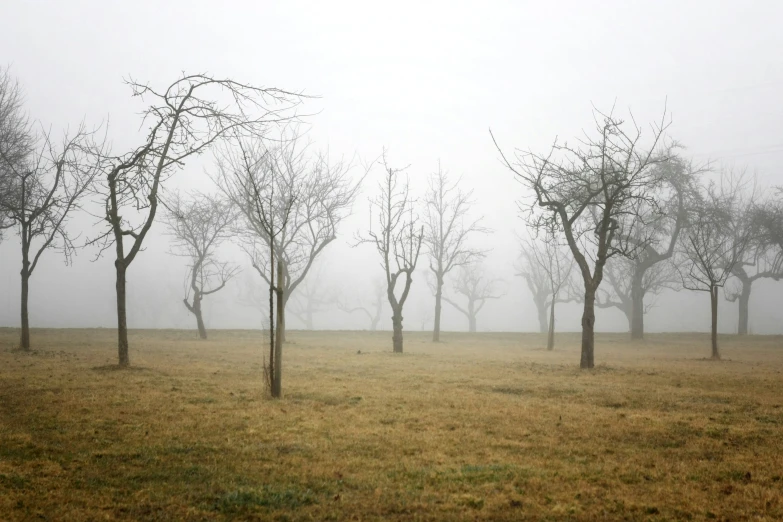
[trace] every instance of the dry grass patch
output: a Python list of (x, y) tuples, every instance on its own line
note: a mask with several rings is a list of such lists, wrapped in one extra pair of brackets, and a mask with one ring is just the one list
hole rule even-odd
[(709, 361), (706, 335), (652, 335), (643, 343), (629, 344), (622, 335), (598, 336), (596, 370), (578, 370), (578, 335), (562, 335), (555, 353), (542, 350), (543, 336), (518, 334), (445, 334), (443, 343), (432, 344), (424, 333), (407, 334), (405, 355), (392, 355), (390, 333), (334, 332), (292, 332), (284, 354), (283, 400), (271, 401), (261, 392), (261, 333), (241, 331), (214, 332), (208, 341), (198, 341), (190, 331), (132, 331), (132, 371), (116, 369), (113, 330), (34, 330), (32, 355), (13, 350), (17, 332), (0, 329), (0, 518), (68, 520), (361, 520), (677, 519), (774, 520), (783, 518), (783, 344), (780, 337), (723, 338), (724, 362)]

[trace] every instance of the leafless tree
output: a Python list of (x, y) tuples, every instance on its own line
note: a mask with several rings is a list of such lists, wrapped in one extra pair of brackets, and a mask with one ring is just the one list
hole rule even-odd
[[(594, 368), (595, 295), (604, 277), (604, 266), (609, 258), (619, 255), (633, 258), (654, 239), (639, 232), (641, 223), (639, 209), (642, 204), (654, 207), (656, 190), (660, 182), (653, 166), (668, 159), (668, 151), (661, 153), (659, 149), (667, 125), (665, 112), (660, 122), (651, 124), (651, 142), (644, 147), (642, 128), (632, 119), (628, 123), (613, 114), (594, 111), (595, 135), (586, 134), (573, 145), (556, 141), (545, 155), (517, 150), (513, 164), (506, 156), (492, 136), (503, 163), (533, 195), (526, 206), (529, 226), (562, 231), (584, 282), (584, 309), (582, 319), (582, 345), (580, 367)], [(632, 236), (635, 242), (627, 241)]]
[(501, 281), (497, 279), (491, 279), (487, 277), (481, 265), (476, 262), (465, 265), (461, 265), (456, 278), (453, 282), (453, 291), (467, 300), (463, 306), (454, 299), (444, 295), (443, 299), (468, 318), (468, 332), (476, 332), (477, 316), (484, 306), (487, 300), (500, 298), (503, 294), (498, 291), (497, 287)]
[(456, 267), (465, 265), (483, 256), (485, 252), (467, 245), (470, 234), (490, 232), (480, 225), (481, 218), (475, 219), (469, 218), (470, 208), (475, 203), (472, 199), (472, 190), (466, 192), (459, 188), (461, 178), (451, 182), (447, 172), (442, 169), (439, 163), (437, 172), (430, 176), (428, 189), (425, 198), (424, 229), (424, 244), (429, 256), (429, 267), (434, 277), (433, 288), (435, 300), (433, 334), (433, 341), (438, 342), (440, 338), (440, 330), (443, 288), (447, 274)]
[(239, 267), (232, 263), (219, 261), (216, 252), (220, 245), (232, 236), (237, 213), (229, 202), (213, 195), (196, 194), (186, 199), (177, 193), (163, 201), (167, 211), (164, 215), (164, 220), (170, 234), (173, 238), (173, 254), (189, 258), (190, 263), (187, 278), (186, 295), (183, 301), (185, 307), (195, 316), (200, 339), (207, 339), (207, 334), (203, 318), (202, 301), (205, 296), (213, 294), (223, 289), (229, 280), (238, 273)]
[[(572, 271), (574, 264), (573, 257), (565, 253), (553, 230), (549, 231), (545, 236), (536, 240), (526, 241), (523, 256), (526, 261), (527, 272), (523, 272), (523, 277), (530, 279), (542, 287), (538, 292), (544, 291), (543, 302), (543, 308), (549, 310), (547, 345), (547, 350), (554, 350), (555, 316), (555, 307), (557, 303), (562, 303), (574, 300), (570, 292)], [(542, 278), (537, 282), (535, 278)]]
[(93, 158), (100, 155), (103, 144), (95, 141), (96, 132), (89, 130), (82, 123), (75, 132), (65, 132), (60, 143), (55, 143), (48, 131), (36, 131), (22, 112), (20, 87), (7, 76), (0, 77), (0, 111), (2, 135), (0, 142), (0, 170), (3, 174), (3, 192), (0, 198), (0, 214), (6, 216), (10, 225), (15, 227), (20, 238), (22, 263), (21, 278), (21, 329), (20, 348), (30, 350), (30, 333), (28, 308), (30, 279), (43, 253), (50, 249), (60, 251), (68, 264), (75, 250), (72, 236), (66, 228), (67, 221), (78, 207), (81, 199), (99, 171)]
[(755, 204), (749, 209), (750, 215), (743, 218), (751, 223), (752, 235), (743, 254), (734, 265), (731, 272), (732, 276), (724, 287), (724, 293), (727, 299), (732, 302), (738, 301), (738, 335), (746, 335), (749, 331), (749, 305), (753, 282), (765, 278), (780, 281), (783, 277), (783, 242), (769, 241), (766, 226), (768, 224), (766, 211), (774, 205), (766, 202), (761, 202), (757, 205)]
[[(295, 187), (291, 187), (286, 172), (286, 160), (280, 148), (270, 149), (256, 139), (246, 140), (237, 138), (234, 148), (227, 148), (222, 151), (218, 165), (218, 176), (215, 181), (226, 196), (244, 217), (244, 227), (249, 238), (248, 252), (258, 273), (269, 286), (269, 309), (270, 345), (269, 357), (265, 372), (272, 398), (281, 397), (283, 325), (283, 319), (286, 294), (284, 260), (277, 250), (281, 244), (281, 239), (290, 224), (300, 195)], [(262, 259), (262, 252), (257, 251), (260, 240), (267, 248), (268, 259)]]
[(131, 80), (126, 81), (134, 96), (150, 103), (142, 113), (142, 123), (148, 125), (147, 135), (139, 146), (124, 154), (106, 158), (105, 179), (99, 192), (105, 208), (104, 217), (108, 230), (90, 242), (101, 246), (101, 253), (113, 245), (116, 252), (115, 260), (117, 301), (119, 366), (124, 367), (130, 364), (127, 329), (126, 292), (127, 271), (139, 252), (156, 216), (162, 185), (192, 156), (204, 153), (215, 144), (228, 138), (262, 135), (269, 126), (292, 119), (291, 108), (299, 102), (300, 95), (273, 88), (264, 88), (203, 74), (182, 76), (162, 90)]
[(755, 189), (745, 175), (724, 171), (719, 182), (711, 182), (706, 188), (692, 224), (687, 231), (683, 246), (687, 261), (681, 269), (683, 287), (690, 290), (708, 292), (710, 296), (711, 310), (711, 342), (713, 359), (720, 359), (717, 335), (718, 309), (718, 296), (719, 288), (723, 287), (737, 263), (741, 261), (753, 236), (753, 222), (749, 219), (755, 196)]
[(269, 322), (269, 296), (268, 289), (258, 283), (257, 278), (250, 272), (245, 272), (243, 280), (236, 285), (237, 287), (235, 297), (235, 302), (243, 306), (251, 307), (260, 312), (261, 319), (260, 326), (262, 330), (268, 331), (270, 327)]
[[(634, 298), (639, 295), (642, 300), (642, 314), (647, 314), (655, 304), (655, 298), (665, 289), (678, 290), (682, 288), (680, 278), (673, 258), (656, 262), (645, 269), (639, 259), (630, 259), (622, 257), (614, 257), (605, 265), (605, 275), (610, 285), (599, 290), (596, 295), (596, 306), (603, 309), (616, 308), (625, 314), (629, 327), (629, 332), (633, 332), (634, 324), (638, 326), (639, 322), (634, 323), (635, 316), (635, 311), (639, 310), (639, 304), (634, 305)], [(643, 275), (639, 280), (639, 271), (643, 271)], [(643, 300), (651, 295), (654, 299)]]
[[(409, 294), (420, 252), (424, 235), (424, 227), (419, 225), (413, 208), (414, 202), (410, 195), (408, 181), (401, 182), (400, 177), (402, 170), (390, 167), (384, 154), (383, 160), (384, 172), (384, 180), (379, 184), (380, 194), (370, 201), (370, 228), (365, 236), (359, 238), (358, 244), (368, 243), (374, 246), (381, 258), (381, 266), (384, 270), (386, 281), (386, 294), (392, 310), (393, 339), (393, 352), (403, 353), (403, 308)], [(373, 217), (377, 228), (373, 231)]]
[[(292, 135), (284, 134), (279, 141), (245, 140), (236, 148), (222, 151), (215, 182), (241, 210), (245, 218), (247, 230), (245, 248), (253, 267), (265, 281), (269, 282), (270, 248), (275, 252), (274, 262), (282, 265), (283, 311), (298, 287), (305, 279), (315, 262), (327, 246), (335, 240), (339, 225), (349, 214), (364, 175), (357, 180), (352, 178), (352, 164), (342, 161), (332, 161), (327, 153), (311, 153), (295, 130)], [(274, 239), (274, 246), (268, 234), (252, 219), (248, 217), (246, 196), (241, 193), (242, 188), (231, 181), (235, 174), (250, 169), (261, 170), (253, 176), (273, 176), (279, 180), (276, 184), (278, 196), (275, 201), (277, 215), (281, 214), (280, 205), (291, 205), (286, 225)], [(285, 312), (281, 319), (281, 333), (285, 339)]]
[(369, 331), (376, 331), (382, 315), (384, 301), (387, 300), (386, 293), (385, 282), (379, 279), (374, 282), (373, 289), (373, 297), (371, 302), (365, 304), (364, 300), (360, 300), (358, 305), (354, 306), (350, 306), (342, 299), (338, 297), (337, 304), (338, 309), (351, 314), (357, 312), (361, 312), (366, 315), (369, 321)]

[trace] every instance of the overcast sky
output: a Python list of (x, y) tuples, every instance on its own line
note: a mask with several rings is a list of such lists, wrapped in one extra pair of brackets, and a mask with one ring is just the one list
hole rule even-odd
[[(139, 104), (121, 80), (130, 77), (164, 87), (182, 73), (206, 72), (247, 82), (320, 96), (306, 103), (313, 141), (333, 154), (371, 160), (386, 146), (392, 164), (407, 165), (413, 190), (422, 195), (427, 177), (440, 163), (476, 194), (474, 210), (495, 233), (475, 243), (490, 250), (486, 263), (488, 271), (504, 281), (505, 297), (489, 304), (479, 319), (479, 330), (535, 330), (537, 323), (532, 299), (512, 267), (519, 251), (514, 233), (524, 229), (516, 207), (523, 189), (500, 164), (487, 130), (491, 127), (502, 146), (545, 150), (556, 136), (570, 138), (591, 124), (591, 107), (632, 109), (639, 122), (659, 118), (666, 105), (671, 117), (670, 136), (686, 145), (688, 156), (751, 169), (758, 174), (762, 187), (783, 183), (783, 3), (775, 1), (535, 2), (174, 2), (33, 2), (4, 2), (0, 18), (0, 60), (24, 84), (29, 114), (57, 132), (82, 121), (107, 124), (115, 152), (140, 143)], [(31, 321), (33, 326), (111, 326), (115, 324), (112, 256), (93, 261), (96, 251), (85, 250), (67, 268), (53, 251), (45, 255), (31, 282)], [(129, 327), (194, 327), (182, 303), (185, 262), (168, 254), (168, 240), (158, 222), (147, 248), (129, 269)], [(356, 233), (368, 223), (367, 198), (374, 194), (381, 170), (369, 175), (351, 218), (343, 224), (339, 241), (329, 247), (323, 261), (324, 285), (345, 288), (346, 299), (359, 300), (381, 273), (371, 247), (352, 247)], [(663, 294), (645, 322), (650, 330), (708, 330), (708, 295)], [(256, 327), (259, 313), (236, 301), (241, 289), (256, 283), (247, 267), (234, 284), (204, 304), (209, 327)], [(17, 327), (20, 258), (17, 240), (8, 236), (0, 246), (0, 325)], [(751, 328), (758, 333), (783, 332), (783, 286), (765, 281), (753, 290)], [(417, 275), (405, 315), (407, 330), (426, 326), (431, 303), (423, 272)], [(203, 158), (176, 174), (172, 188), (210, 190), (210, 158)], [(316, 328), (365, 328), (365, 320), (334, 312), (316, 318)], [(628, 326), (619, 312), (600, 310), (597, 330), (623, 330)], [(578, 330), (580, 311), (576, 305), (564, 305), (560, 327)], [(736, 329), (736, 306), (721, 302), (721, 331)], [(446, 306), (443, 325), (448, 329), (465, 329), (466, 321)], [(72, 223), (86, 237), (95, 233), (94, 219), (84, 215)], [(227, 247), (224, 254), (247, 266), (240, 252)]]

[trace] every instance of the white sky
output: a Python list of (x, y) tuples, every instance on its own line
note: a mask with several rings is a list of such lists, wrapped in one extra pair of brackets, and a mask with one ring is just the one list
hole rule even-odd
[[(420, 195), (438, 160), (477, 195), (475, 210), (496, 233), (479, 243), (493, 249), (486, 263), (492, 272), (507, 281), (507, 296), (486, 306), (478, 329), (529, 330), (537, 327), (533, 305), (521, 279), (512, 275), (517, 249), (513, 233), (523, 228), (515, 207), (522, 189), (499, 164), (488, 133), (490, 126), (503, 146), (543, 149), (557, 136), (569, 138), (591, 123), (591, 106), (631, 108), (640, 122), (659, 117), (666, 100), (673, 122), (669, 135), (685, 144), (693, 157), (731, 163), (757, 171), (763, 185), (783, 184), (783, 2), (735, 2), (697, 1), (599, 2), (184, 2), (28, 2), (5, 2), (0, 11), (0, 59), (25, 86), (30, 114), (55, 129), (109, 119), (111, 139), (117, 152), (139, 142), (139, 105), (121, 79), (130, 75), (154, 85), (167, 85), (182, 72), (202, 72), (318, 95), (304, 109), (313, 112), (311, 137), (334, 154), (374, 159), (385, 145), (392, 163), (410, 166), (411, 185)], [(31, 318), (35, 326), (112, 326), (114, 293), (112, 256), (91, 263), (94, 252), (85, 251), (67, 268), (54, 253), (47, 253), (31, 282)], [(158, 233), (130, 269), (130, 327), (193, 327), (182, 301), (183, 260), (166, 255), (167, 239)], [(328, 249), (324, 274), (331, 274), (328, 284), (368, 289), (379, 271), (370, 247), (350, 248), (355, 232), (367, 224), (367, 197), (373, 194), (380, 170), (370, 177), (340, 240)], [(706, 330), (709, 312), (707, 295), (665, 294), (646, 320), (651, 330)], [(19, 258), (17, 241), (10, 237), (0, 244), (0, 325), (18, 326)], [(753, 290), (751, 328), (760, 333), (783, 331), (779, 285), (766, 282)], [(207, 324), (213, 327), (255, 327), (254, 311), (236, 304), (235, 286), (206, 304)], [(419, 329), (430, 302), (423, 274), (417, 275), (406, 315), (406, 328)], [(177, 174), (173, 187), (209, 189), (205, 160)], [(365, 321), (338, 313), (316, 319), (316, 327), (363, 327)], [(621, 330), (627, 327), (618, 311), (599, 311), (598, 329)], [(579, 328), (579, 307), (566, 305), (558, 325), (573, 330)], [(731, 332), (735, 325), (735, 305), (722, 303), (721, 329)], [(443, 325), (450, 329), (464, 328), (465, 321), (446, 306)], [(73, 222), (85, 237), (95, 233), (86, 217)]]

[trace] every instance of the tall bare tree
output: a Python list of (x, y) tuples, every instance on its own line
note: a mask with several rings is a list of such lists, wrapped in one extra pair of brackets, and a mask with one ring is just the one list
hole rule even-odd
[(22, 112), (21, 91), (17, 83), (11, 83), (6, 75), (0, 78), (0, 104), (5, 105), (0, 111), (2, 135), (0, 139), (0, 170), (3, 174), (3, 192), (0, 198), (0, 211), (16, 229), (20, 239), (22, 266), (21, 273), (21, 325), (20, 348), (30, 350), (29, 301), (29, 281), (43, 253), (50, 249), (60, 251), (68, 264), (75, 249), (71, 235), (65, 227), (74, 210), (78, 210), (80, 200), (92, 183), (99, 170), (94, 159), (100, 155), (102, 144), (95, 141), (95, 131), (89, 131), (83, 123), (72, 133), (64, 133), (61, 143), (55, 143), (47, 130), (36, 131)]
[[(326, 153), (310, 153), (310, 149), (295, 131), (275, 142), (252, 140), (242, 142), (237, 149), (224, 151), (220, 159), (215, 181), (234, 203), (239, 206), (246, 218), (247, 238), (245, 246), (253, 267), (266, 282), (270, 283), (268, 265), (271, 259), (267, 254), (272, 248), (275, 253), (274, 262), (282, 265), (283, 311), (298, 287), (305, 279), (315, 262), (327, 246), (335, 240), (339, 225), (350, 213), (364, 175), (357, 180), (352, 177), (352, 164), (342, 161), (332, 161)], [(274, 239), (274, 244), (267, 233), (247, 216), (245, 196), (237, 191), (242, 189), (229, 181), (235, 173), (252, 169), (264, 171), (253, 175), (274, 176), (280, 180), (276, 185), (278, 195), (274, 204), (278, 206), (291, 204), (286, 225)], [(285, 339), (285, 312), (281, 319), (281, 333)], [(280, 216), (281, 208), (273, 211)]]
[(369, 319), (369, 331), (376, 331), (380, 322), (383, 310), (384, 301), (387, 300), (386, 293), (385, 282), (379, 279), (374, 282), (373, 289), (372, 299), (368, 304), (361, 298), (358, 305), (352, 306), (346, 303), (345, 300), (338, 298), (337, 303), (338, 309), (350, 314), (357, 312), (361, 312)]
[(478, 314), (483, 308), (487, 300), (500, 298), (503, 294), (496, 290), (500, 280), (487, 277), (482, 267), (479, 263), (474, 262), (467, 265), (461, 265), (456, 278), (453, 282), (453, 291), (466, 299), (464, 305), (459, 303), (455, 299), (444, 295), (443, 300), (450, 304), (468, 319), (468, 332), (476, 332)]
[(262, 135), (271, 125), (292, 119), (291, 108), (299, 102), (300, 95), (273, 88), (264, 88), (201, 74), (182, 76), (161, 90), (133, 80), (126, 81), (135, 96), (150, 103), (142, 112), (142, 122), (148, 125), (147, 134), (140, 145), (124, 154), (106, 158), (105, 178), (99, 192), (105, 208), (105, 220), (108, 230), (91, 242), (102, 246), (101, 253), (114, 245), (115, 257), (119, 365), (124, 368), (130, 364), (127, 326), (126, 297), (126, 282), (128, 269), (138, 254), (155, 220), (162, 186), (192, 156), (204, 153), (216, 143), (230, 137), (244, 137)]
[(221, 244), (233, 236), (232, 229), (238, 214), (228, 201), (212, 195), (196, 194), (186, 199), (177, 193), (163, 201), (167, 211), (164, 215), (164, 220), (170, 234), (173, 238), (173, 254), (189, 258), (189, 266), (184, 306), (195, 316), (200, 339), (207, 339), (207, 334), (203, 318), (202, 301), (204, 297), (222, 290), (230, 279), (238, 273), (239, 267), (232, 263), (220, 261), (215, 253)]
[[(359, 238), (358, 244), (369, 243), (375, 247), (381, 259), (381, 266), (385, 272), (387, 298), (392, 309), (393, 341), (393, 352), (403, 353), (403, 308), (408, 296), (419, 257), (424, 236), (424, 227), (419, 224), (413, 208), (414, 202), (410, 194), (408, 181), (400, 182), (401, 169), (389, 167), (384, 154), (383, 161), (384, 171), (384, 179), (379, 185), (380, 193), (370, 201), (370, 228), (365, 236)], [(377, 228), (373, 230), (373, 217)]]
[[(559, 241), (553, 231), (549, 231), (544, 237), (526, 242), (526, 247), (523, 253), (530, 273), (535, 273), (545, 281), (537, 283), (545, 289), (544, 305), (549, 311), (547, 334), (547, 350), (554, 350), (555, 318), (555, 308), (557, 303), (563, 303), (574, 300), (571, 289), (571, 276), (574, 264), (573, 257), (564, 252)], [(526, 278), (532, 276), (526, 274)]]
[(470, 210), (475, 202), (472, 198), (472, 191), (464, 191), (460, 188), (461, 178), (451, 181), (447, 172), (442, 169), (439, 163), (437, 172), (429, 177), (429, 187), (425, 196), (424, 229), (424, 244), (429, 256), (429, 267), (434, 277), (433, 288), (435, 300), (433, 334), (433, 341), (438, 342), (440, 338), (440, 331), (443, 288), (447, 274), (456, 267), (465, 265), (483, 256), (485, 252), (467, 245), (470, 234), (485, 233), (490, 231), (480, 225), (481, 218), (473, 219), (469, 218)]
[(641, 232), (639, 208), (643, 204), (654, 206), (656, 189), (661, 182), (653, 166), (668, 159), (668, 151), (661, 153), (659, 149), (667, 125), (665, 112), (660, 122), (651, 124), (651, 138), (646, 147), (643, 141), (643, 131), (631, 117), (630, 124), (611, 113), (594, 112), (595, 127), (593, 136), (587, 133), (573, 145), (556, 141), (546, 154), (516, 151), (514, 164), (507, 158), (492, 136), (503, 163), (533, 195), (527, 205), (529, 225), (535, 228), (553, 229), (562, 231), (584, 282), (584, 309), (582, 319), (582, 345), (580, 367), (594, 368), (595, 296), (604, 276), (604, 266), (609, 258), (618, 255), (634, 258), (644, 247), (653, 242), (652, 234)]
[(688, 230), (683, 245), (686, 261), (680, 272), (685, 289), (710, 293), (711, 315), (711, 342), (713, 359), (720, 359), (720, 355), (717, 336), (718, 312), (718, 297), (719, 289), (724, 286), (737, 263), (741, 261), (752, 239), (754, 233), (752, 220), (748, 219), (754, 204), (755, 188), (743, 174), (724, 172), (718, 182), (710, 182), (706, 188), (701, 202), (692, 224)]

